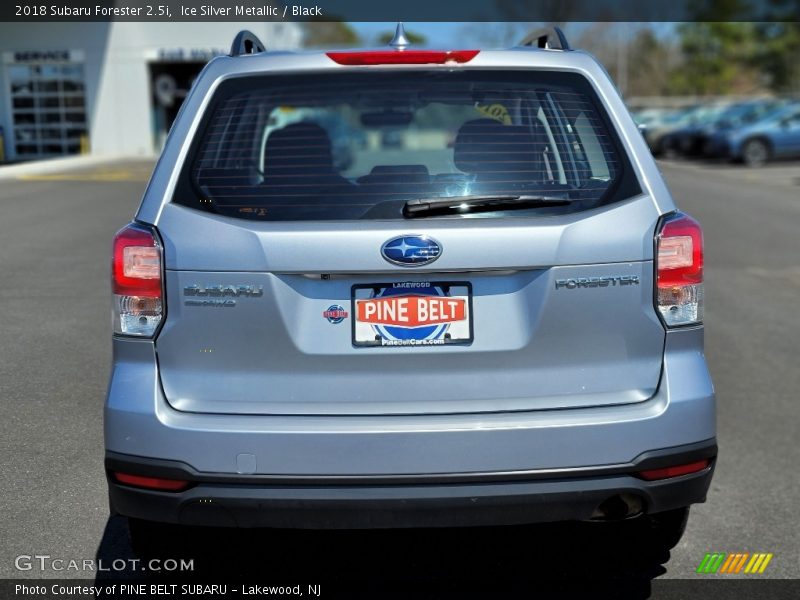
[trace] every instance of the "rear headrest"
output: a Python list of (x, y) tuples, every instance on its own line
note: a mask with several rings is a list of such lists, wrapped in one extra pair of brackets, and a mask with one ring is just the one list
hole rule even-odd
[(331, 141), (325, 129), (316, 123), (303, 122), (292, 124), (271, 132), (266, 142), (265, 151), (265, 175), (272, 175), (303, 174), (310, 173), (319, 174), (333, 172), (333, 161), (331, 151)]
[(493, 179), (528, 180), (532, 178), (541, 179), (542, 175), (537, 167), (543, 148), (538, 148), (536, 137), (527, 127), (508, 125), (489, 119), (478, 119), (464, 123), (459, 130), (454, 143), (454, 163), (457, 168), (466, 173), (482, 175)]
[(368, 182), (391, 183), (427, 183), (429, 180), (429, 171), (425, 165), (415, 164), (409, 165), (379, 165), (374, 167), (369, 174), (358, 180)]

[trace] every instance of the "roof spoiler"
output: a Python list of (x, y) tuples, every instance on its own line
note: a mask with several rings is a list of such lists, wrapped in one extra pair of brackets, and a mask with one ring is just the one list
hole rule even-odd
[(558, 27), (553, 26), (534, 30), (524, 37), (519, 44), (521, 46), (530, 46), (544, 49), (565, 50), (572, 50), (562, 30)]
[(231, 47), (230, 56), (235, 57), (243, 55), (254, 54), (264, 52), (266, 48), (256, 35), (247, 30), (241, 30), (236, 36)]

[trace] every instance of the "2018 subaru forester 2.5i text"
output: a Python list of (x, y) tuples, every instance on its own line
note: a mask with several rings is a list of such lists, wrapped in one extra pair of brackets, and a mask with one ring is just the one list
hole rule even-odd
[(250, 33), (239, 34), (230, 56), (214, 58), (198, 77), (175, 122), (134, 221), (116, 234), (113, 250), (114, 358), (105, 411), (106, 467), (112, 512), (128, 517), (135, 543), (154, 538), (163, 523), (213, 526), (328, 528), (447, 526), (628, 519), (645, 522), (653, 545), (668, 548), (680, 539), (690, 504), (704, 501), (716, 459), (714, 392), (703, 353), (703, 241), (699, 223), (677, 209), (636, 126), (605, 71), (590, 55), (570, 49), (560, 31), (548, 29), (507, 50), (415, 50), (399, 42), (389, 49), (306, 53), (266, 52)]

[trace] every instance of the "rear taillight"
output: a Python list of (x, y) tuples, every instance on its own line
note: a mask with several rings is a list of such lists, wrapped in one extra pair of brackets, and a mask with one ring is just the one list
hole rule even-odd
[(162, 251), (161, 246), (153, 230), (143, 225), (132, 223), (116, 233), (113, 244), (112, 275), (112, 285), (114, 297), (113, 308), (113, 325), (115, 334), (143, 337), (153, 337), (161, 321), (163, 313), (162, 292)]
[(656, 239), (657, 308), (665, 325), (669, 327), (689, 325), (701, 323), (703, 319), (703, 245), (702, 230), (698, 222), (684, 213), (679, 212), (665, 218)]
[(480, 50), (452, 50), (448, 51), (434, 50), (380, 50), (378, 51), (350, 51), (328, 52), (327, 56), (335, 62), (339, 64), (351, 66), (360, 65), (413, 64), (432, 64), (465, 63), (470, 61), (478, 54)]

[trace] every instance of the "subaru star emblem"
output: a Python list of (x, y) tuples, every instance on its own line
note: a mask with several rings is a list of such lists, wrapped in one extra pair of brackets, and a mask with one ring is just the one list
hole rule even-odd
[(382, 256), (389, 262), (400, 266), (411, 267), (426, 265), (436, 260), (441, 252), (440, 244), (428, 236), (422, 235), (406, 235), (393, 238), (384, 243), (381, 249)]

